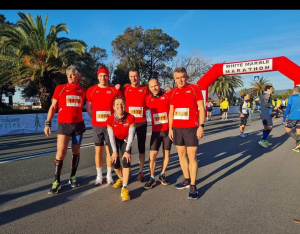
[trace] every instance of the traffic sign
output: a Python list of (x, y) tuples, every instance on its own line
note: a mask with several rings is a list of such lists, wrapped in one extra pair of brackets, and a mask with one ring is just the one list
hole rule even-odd
[(254, 81), (259, 81), (260, 77), (259, 75), (255, 75), (253, 78)]

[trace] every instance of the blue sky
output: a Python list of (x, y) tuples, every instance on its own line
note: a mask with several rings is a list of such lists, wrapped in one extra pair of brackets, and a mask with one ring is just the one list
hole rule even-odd
[[(298, 65), (300, 65), (300, 10), (186, 10), (35, 10), (23, 9), (17, 10), (0, 10), (0, 14), (4, 15), (7, 21), (15, 23), (19, 18), (17, 12), (30, 13), (34, 18), (38, 15), (42, 16), (44, 24), (46, 14), (49, 14), (47, 29), (52, 25), (63, 23), (67, 24), (69, 30), (69, 34), (60, 33), (59, 36), (66, 36), (72, 39), (80, 39), (86, 42), (89, 47), (96, 46), (105, 49), (109, 56), (107, 62), (113, 59), (111, 55), (111, 43), (118, 35), (122, 35), (124, 31), (127, 27), (141, 26), (144, 30), (158, 28), (170, 36), (174, 37), (180, 44), (178, 50), (178, 56), (188, 56), (194, 51), (200, 51), (203, 58), (211, 60), (212, 64), (216, 63), (244, 61), (285, 56)], [(278, 71), (260, 73), (260, 75), (270, 80), (276, 90), (293, 88), (294, 82), (279, 72)], [(250, 83), (253, 79), (253, 75), (241, 75), (244, 79), (244, 88), (250, 88)], [(19, 96), (15, 95), (14, 102), (19, 100)]]

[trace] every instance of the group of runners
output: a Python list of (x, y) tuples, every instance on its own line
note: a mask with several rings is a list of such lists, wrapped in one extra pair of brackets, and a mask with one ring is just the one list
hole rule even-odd
[[(144, 189), (151, 189), (156, 183), (155, 176), (156, 160), (161, 144), (163, 151), (163, 157), (161, 171), (158, 177), (158, 181), (165, 186), (170, 184), (165, 175), (170, 156), (170, 151), (172, 144), (176, 146), (184, 179), (181, 183), (174, 185), (178, 189), (189, 188), (188, 199), (198, 199), (198, 191), (196, 185), (196, 180), (198, 168), (197, 155), (197, 149), (199, 141), (204, 135), (204, 128), (205, 112), (202, 94), (199, 85), (187, 83), (188, 75), (184, 67), (176, 68), (173, 73), (173, 77), (177, 86), (170, 90), (163, 91), (157, 79), (153, 78), (149, 79), (149, 86), (140, 85), (140, 75), (138, 69), (130, 69), (128, 73), (130, 84), (123, 86), (120, 90), (120, 85), (109, 85), (109, 71), (103, 64), (98, 68), (97, 76), (99, 83), (87, 89), (80, 86), (81, 72), (78, 66), (71, 65), (65, 70), (68, 80), (66, 84), (59, 85), (55, 88), (44, 129), (46, 136), (51, 135), (51, 121), (58, 108), (57, 152), (55, 158), (55, 173), (53, 185), (47, 194), (56, 194), (61, 188), (60, 177), (69, 142), (72, 138), (71, 151), (72, 155), (71, 172), (69, 182), (72, 188), (79, 186), (76, 175), (80, 157), (80, 146), (83, 138), (83, 134), (86, 130), (82, 115), (82, 110), (85, 99), (87, 112), (91, 118), (91, 123), (93, 130), (93, 139), (95, 146), (95, 160), (96, 172), (95, 187), (106, 183), (110, 184), (115, 188), (121, 188), (121, 196), (123, 201), (130, 200), (128, 186), (130, 174), (131, 151), (134, 138), (136, 134), (139, 156), (139, 172), (137, 178), (138, 183), (145, 182), (144, 167), (146, 155), (145, 149), (147, 129), (146, 109), (150, 109), (152, 125), (152, 133), (150, 143), (149, 164), (150, 178), (144, 185)], [(104, 147), (106, 151), (106, 161), (107, 171), (105, 182), (103, 176), (103, 157)], [(118, 178), (115, 182), (112, 177), (112, 166)]]

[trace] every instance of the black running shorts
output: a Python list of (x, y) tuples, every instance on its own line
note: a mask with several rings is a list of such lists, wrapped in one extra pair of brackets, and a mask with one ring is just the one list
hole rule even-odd
[(179, 146), (185, 146), (189, 147), (198, 146), (199, 142), (199, 141), (197, 138), (197, 131), (198, 127), (184, 128), (174, 128), (173, 126), (173, 144)]
[(150, 151), (159, 151), (159, 149), (162, 142), (163, 144), (163, 150), (170, 150), (171, 148), (172, 142), (168, 135), (169, 134), (169, 130), (165, 130), (167, 131), (156, 132), (152, 132), (150, 143)]
[(106, 144), (110, 144), (109, 139), (108, 133), (107, 131), (107, 127), (103, 127), (93, 126), (93, 139), (96, 147), (97, 146), (104, 146), (104, 140)]
[(84, 121), (80, 121), (82, 122), (72, 123), (58, 123), (58, 127), (57, 134), (65, 135), (70, 136), (74, 136), (83, 134), (86, 130)]

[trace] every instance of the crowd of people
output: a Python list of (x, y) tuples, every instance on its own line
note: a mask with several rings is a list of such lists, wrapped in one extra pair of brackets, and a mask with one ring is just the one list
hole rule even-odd
[[(95, 186), (99, 186), (104, 183), (111, 184), (113, 188), (121, 188), (122, 201), (131, 200), (128, 186), (130, 175), (131, 151), (134, 138), (136, 134), (139, 156), (139, 172), (136, 180), (140, 183), (145, 181), (144, 169), (146, 154), (145, 146), (146, 142), (147, 126), (146, 110), (151, 111), (152, 133), (150, 143), (149, 163), (150, 177), (144, 185), (144, 189), (151, 189), (156, 183), (155, 176), (156, 160), (161, 144), (163, 149), (163, 157), (161, 171), (157, 180), (164, 185), (171, 184), (166, 177), (166, 171), (170, 157), (170, 151), (172, 144), (176, 146), (184, 179), (181, 183), (174, 185), (176, 189), (189, 188), (188, 198), (198, 200), (198, 191), (196, 185), (196, 180), (198, 168), (197, 155), (197, 148), (199, 141), (204, 135), (205, 110), (202, 93), (198, 85), (188, 83), (188, 74), (184, 67), (176, 68), (173, 73), (174, 82), (178, 85), (172, 89), (167, 86), (163, 91), (157, 79), (151, 78), (148, 86), (140, 84), (140, 75), (138, 69), (130, 69), (128, 73), (130, 84), (122, 86), (109, 84), (109, 71), (105, 66), (101, 65), (96, 73), (99, 83), (87, 89), (79, 85), (82, 74), (78, 66), (71, 65), (65, 70), (69, 82), (57, 86), (52, 97), (52, 103), (49, 109), (44, 130), (46, 136), (51, 135), (51, 121), (58, 108), (57, 152), (55, 158), (55, 174), (53, 183), (48, 194), (57, 194), (61, 188), (60, 177), (69, 142), (72, 138), (71, 151), (72, 155), (71, 172), (69, 182), (72, 188), (80, 186), (75, 175), (79, 164), (81, 143), (83, 138), (83, 134), (86, 130), (82, 115), (83, 106), (86, 100), (86, 109), (91, 119), (95, 149), (95, 161), (96, 173)], [(106, 181), (103, 180), (103, 158), (104, 148), (106, 152)], [(112, 166), (118, 178), (115, 182), (112, 177)]]

